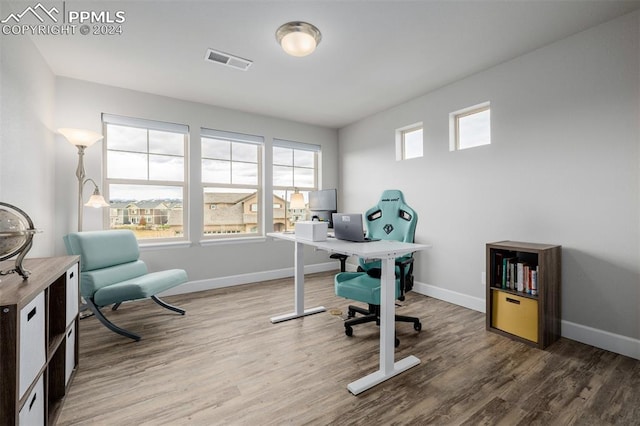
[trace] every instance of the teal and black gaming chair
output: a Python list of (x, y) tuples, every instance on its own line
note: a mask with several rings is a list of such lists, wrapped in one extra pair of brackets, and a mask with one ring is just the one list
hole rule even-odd
[[(354, 325), (375, 321), (378, 326), (380, 322), (380, 283), (381, 261), (368, 262), (360, 258), (358, 272), (342, 272), (337, 274), (334, 279), (336, 295), (368, 304), (368, 309), (350, 305), (348, 309), (348, 319), (344, 322), (346, 336), (352, 336)], [(365, 212), (365, 222), (367, 237), (376, 239), (391, 240), (413, 243), (418, 216), (412, 208), (405, 204), (402, 192), (398, 190), (385, 190), (382, 194), (378, 204)], [(413, 254), (408, 254), (396, 259), (396, 298), (403, 301), (405, 293), (413, 288)], [(420, 331), (422, 327), (419, 318), (396, 315), (395, 321), (412, 322), (416, 331)], [(362, 317), (356, 317), (356, 313), (361, 313)], [(395, 345), (399, 344), (398, 338)]]

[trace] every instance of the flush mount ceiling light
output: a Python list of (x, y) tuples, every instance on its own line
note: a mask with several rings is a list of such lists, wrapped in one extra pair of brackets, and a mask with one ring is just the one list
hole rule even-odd
[(279, 27), (276, 32), (276, 39), (286, 53), (293, 56), (300, 57), (306, 56), (312, 53), (321, 40), (322, 36), (318, 28), (311, 24), (305, 22), (296, 21), (286, 23)]

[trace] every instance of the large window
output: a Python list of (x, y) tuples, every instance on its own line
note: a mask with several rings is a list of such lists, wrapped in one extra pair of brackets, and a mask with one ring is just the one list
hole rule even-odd
[(261, 148), (263, 144), (263, 137), (206, 129), (201, 129), (203, 203), (204, 201), (203, 236), (212, 238), (255, 235), (263, 233), (261, 191)]
[(131, 229), (139, 239), (184, 239), (185, 219), (185, 205), (187, 160), (185, 154), (188, 135), (188, 126), (112, 115), (102, 114), (105, 138), (104, 148), (105, 152), (106, 187), (105, 194), (110, 203), (109, 216), (109, 229)]
[[(318, 189), (318, 169), (320, 146), (316, 145), (275, 139), (273, 149), (273, 202), (274, 232), (294, 230), (295, 221), (303, 220), (309, 220), (308, 199), (308, 192)], [(294, 193), (301, 193), (304, 200), (301, 204), (291, 203)]]
[(464, 109), (450, 114), (450, 150), (461, 150), (491, 144), (490, 107), (489, 103), (485, 103)]

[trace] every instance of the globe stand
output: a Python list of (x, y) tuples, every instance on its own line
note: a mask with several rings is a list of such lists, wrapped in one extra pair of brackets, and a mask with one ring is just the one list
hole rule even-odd
[(31, 272), (23, 268), (22, 263), (26, 255), (32, 246), (33, 235), (37, 232), (30, 217), (23, 211), (16, 207), (6, 203), (0, 202), (0, 261), (12, 258), (16, 255), (15, 268), (4, 271), (0, 271), (0, 276), (10, 274), (16, 272), (26, 280)]

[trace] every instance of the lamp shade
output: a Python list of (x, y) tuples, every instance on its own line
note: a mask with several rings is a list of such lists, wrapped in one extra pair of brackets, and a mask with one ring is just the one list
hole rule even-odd
[(312, 53), (320, 42), (322, 38), (320, 31), (314, 25), (304, 22), (290, 22), (280, 26), (276, 32), (276, 39), (286, 53), (292, 56), (301, 57), (306, 56)]
[(90, 178), (85, 181), (83, 185), (90, 182), (94, 185), (94, 189), (93, 193), (87, 203), (83, 204), (87, 207), (99, 208), (104, 207), (110, 207), (110, 204), (106, 202), (104, 198), (100, 193), (99, 189), (97, 185), (94, 180)]
[(107, 203), (102, 195), (94, 193), (85, 205), (85, 206), (89, 207), (98, 208), (105, 207), (109, 207), (111, 206)]
[(290, 209), (304, 209), (305, 207), (305, 202), (303, 194), (297, 192), (291, 195), (290, 205)]
[(89, 130), (70, 128), (59, 128), (58, 133), (62, 134), (70, 143), (76, 146), (81, 146), (88, 147), (94, 144), (104, 137), (100, 134)]

